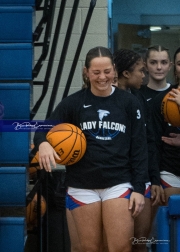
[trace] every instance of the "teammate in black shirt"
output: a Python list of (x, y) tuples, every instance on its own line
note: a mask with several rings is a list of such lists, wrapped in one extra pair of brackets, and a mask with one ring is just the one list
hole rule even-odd
[[(118, 75), (118, 87), (125, 90), (138, 98), (142, 106), (143, 114), (145, 119), (147, 138), (143, 140), (148, 142), (148, 172), (146, 181), (145, 202), (145, 206), (142, 212), (135, 219), (134, 236), (137, 240), (142, 237), (148, 237), (150, 231), (151, 225), (151, 213), (152, 205), (156, 205), (159, 203), (160, 189), (160, 176), (159, 171), (156, 154), (156, 150), (155, 139), (153, 134), (153, 130), (148, 112), (147, 101), (139, 90), (141, 86), (143, 81), (144, 76), (144, 63), (142, 57), (138, 54), (133, 51), (126, 49), (121, 49), (114, 53), (114, 60), (116, 67)], [(132, 247), (132, 251), (135, 252), (135, 251), (142, 252), (147, 251), (146, 244), (134, 244)]]
[[(149, 114), (151, 114), (153, 109), (154, 101), (158, 96), (164, 97), (165, 94), (172, 88), (170, 83), (167, 83), (167, 76), (171, 68), (172, 64), (170, 55), (168, 49), (160, 45), (153, 45), (148, 48), (145, 57), (144, 62), (145, 60), (145, 67), (147, 72), (148, 78), (148, 83), (144, 85), (141, 86), (140, 90), (146, 99), (148, 104)], [(152, 209), (152, 220), (153, 220), (157, 211), (158, 207), (159, 206), (154, 206)], [(164, 204), (165, 200), (164, 191), (160, 186), (161, 190), (161, 200)], [(152, 234), (150, 235), (155, 236), (155, 232), (154, 230), (155, 226), (153, 226)], [(153, 125), (154, 131), (154, 136), (157, 132), (156, 129)], [(158, 155), (158, 150), (157, 152), (157, 157)]]
[[(154, 102), (154, 100), (159, 94), (160, 96), (159, 98), (161, 101), (161, 97), (165, 97), (163, 96), (172, 89), (172, 85), (169, 83), (167, 83), (167, 76), (171, 68), (172, 64), (170, 55), (168, 49), (160, 45), (154, 45), (149, 47), (146, 53), (145, 58), (145, 66), (148, 73), (148, 82), (146, 85), (142, 85), (140, 89), (140, 90), (146, 99), (147, 101), (149, 112), (151, 115)], [(164, 192), (161, 188), (161, 202), (165, 202)], [(154, 132), (157, 133), (155, 127)], [(154, 210), (156, 213), (156, 208)]]
[[(170, 144), (165, 140), (173, 136), (177, 136), (180, 132), (180, 127), (174, 127), (168, 123), (164, 121), (163, 115), (161, 113), (161, 104), (165, 94), (159, 94), (154, 100), (153, 108), (152, 113), (153, 123), (156, 140), (158, 151), (158, 157), (160, 169), (161, 184), (164, 189), (165, 197), (165, 205), (167, 205), (169, 196), (173, 194), (180, 194), (180, 147), (176, 145)], [(180, 94), (179, 90), (175, 89), (179, 87), (180, 71), (180, 66), (179, 68), (180, 61), (180, 48), (178, 48), (174, 55), (174, 71), (176, 83), (173, 87), (171, 94), (175, 97), (174, 100), (177, 101)]]
[(166, 93), (166, 91), (171, 89), (171, 84), (167, 82), (166, 78), (171, 68), (172, 64), (170, 57), (170, 55), (168, 49), (162, 46), (158, 45), (154, 45), (154, 46), (149, 47), (146, 53), (144, 61), (145, 61), (145, 67), (147, 71), (148, 75), (148, 83), (144, 85), (141, 86), (140, 91), (142, 92), (148, 103), (148, 106), (151, 112), (151, 110), (154, 99), (157, 95), (163, 92)]
[[(86, 153), (80, 161), (70, 166), (66, 166), (67, 206), (71, 211), (75, 224), (81, 246), (81, 251), (98, 251), (102, 243), (103, 227), (106, 233), (108, 245), (110, 251), (119, 251), (130, 252), (132, 245), (130, 239), (134, 234), (134, 219), (143, 210), (144, 206), (145, 175), (147, 171), (147, 143), (143, 140), (146, 138), (144, 117), (143, 118), (140, 104), (136, 97), (111, 85), (114, 78), (114, 65), (112, 55), (108, 49), (103, 47), (97, 47), (90, 50), (86, 56), (85, 65), (85, 72), (90, 84), (90, 88), (84, 89), (69, 96), (61, 101), (52, 114), (49, 119), (64, 122), (71, 123), (81, 128), (87, 139), (87, 146)], [(46, 141), (46, 132), (35, 132), (34, 144), (39, 147), (39, 161), (41, 168), (45, 168), (46, 172), (51, 172), (51, 164), (56, 167), (55, 158), (59, 158), (58, 157), (51, 145)], [(133, 171), (133, 180), (132, 177), (132, 169)]]
[[(180, 48), (178, 48), (175, 53), (174, 58), (174, 74), (177, 86), (180, 86)], [(180, 134), (170, 133), (170, 137), (166, 137), (162, 136), (162, 139), (165, 143), (176, 146), (180, 146)], [(170, 93), (172, 97), (171, 98), (169, 97), (168, 99), (175, 102), (180, 106), (180, 90), (178, 89), (172, 89)]]

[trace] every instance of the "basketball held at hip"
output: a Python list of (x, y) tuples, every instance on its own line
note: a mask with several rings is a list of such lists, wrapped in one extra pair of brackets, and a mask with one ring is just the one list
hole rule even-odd
[(87, 144), (85, 136), (81, 129), (74, 125), (69, 123), (62, 123), (55, 126), (48, 132), (46, 137), (48, 141), (54, 149), (60, 158), (62, 160), (56, 160), (56, 163), (63, 165), (71, 165), (77, 162), (84, 156), (86, 149)]

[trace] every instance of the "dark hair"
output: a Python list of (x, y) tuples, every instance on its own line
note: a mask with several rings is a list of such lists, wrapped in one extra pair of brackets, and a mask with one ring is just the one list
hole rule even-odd
[(113, 58), (112, 54), (108, 48), (100, 46), (90, 49), (86, 56), (85, 65), (86, 68), (88, 69), (90, 66), (91, 60), (97, 57), (108, 57), (111, 61), (113, 66), (113, 63), (114, 65)]
[(170, 60), (171, 60), (171, 55), (170, 57), (169, 49), (160, 45), (153, 45), (149, 47), (148, 48), (145, 55), (145, 62), (147, 62), (147, 60), (149, 57), (151, 51), (155, 51), (159, 52), (166, 51)]
[(119, 78), (122, 75), (123, 71), (127, 70), (132, 72), (134, 69), (134, 64), (142, 59), (142, 57), (137, 53), (131, 50), (127, 49), (121, 49), (117, 51), (113, 54), (114, 61), (118, 75)]
[(177, 84), (179, 84), (179, 80), (177, 76), (176, 75), (176, 69), (175, 62), (177, 54), (180, 53), (180, 47), (175, 51), (173, 59), (174, 61), (174, 75), (176, 83)]
[(179, 52), (180, 54), (180, 47), (175, 51), (174, 56), (174, 62), (175, 64), (176, 57)]
[[(113, 58), (113, 56), (109, 49), (105, 47), (99, 46), (97, 47), (95, 47), (89, 50), (86, 56), (85, 63), (85, 67), (88, 69), (90, 66), (92, 60), (97, 57), (108, 57), (111, 61), (112, 65), (114, 65)], [(87, 76), (84, 74), (84, 70), (82, 75), (84, 84), (83, 84), (82, 88), (90, 87), (89, 77), (88, 79)]]
[(86, 75), (83, 69), (82, 76), (83, 82), (82, 89), (85, 88), (89, 88), (90, 87), (90, 83), (89, 79)]

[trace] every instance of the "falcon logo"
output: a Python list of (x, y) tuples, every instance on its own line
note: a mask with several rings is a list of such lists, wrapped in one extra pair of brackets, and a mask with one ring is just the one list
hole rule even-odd
[(100, 108), (97, 112), (99, 113), (99, 118), (102, 122), (103, 117), (108, 116), (109, 113), (110, 115), (110, 112), (106, 110), (101, 110)]

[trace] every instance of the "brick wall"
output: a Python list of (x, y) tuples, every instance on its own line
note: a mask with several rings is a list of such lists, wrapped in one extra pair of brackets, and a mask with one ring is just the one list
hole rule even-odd
[[(77, 91), (81, 88), (82, 84), (82, 69), (84, 65), (84, 61), (87, 51), (92, 48), (99, 45), (104, 46), (108, 46), (108, 18), (107, 1), (103, 0), (97, 0), (91, 19), (79, 58), (70, 89), (69, 94)], [(72, 63), (83, 27), (89, 7), (91, 0), (80, 0), (78, 7), (70, 41), (63, 69), (55, 104), (56, 105), (58, 104), (62, 97)], [(66, 33), (72, 8), (74, 3), (75, 2), (71, 0), (67, 0), (61, 28), (58, 40), (58, 45), (56, 51), (55, 59), (53, 65), (48, 92), (37, 113), (34, 119), (41, 120), (45, 119), (50, 97), (56, 74)], [(43, 81), (45, 76), (49, 56), (48, 55), (37, 77), (33, 81)], [(50, 50), (52, 41), (61, 2), (60, 0), (57, 0), (51, 38)], [(33, 101), (34, 105), (39, 98), (41, 94), (42, 90), (42, 86), (33, 86)], [(34, 53), (35, 64), (41, 53), (41, 49), (36, 47)], [(35, 19), (35, 23), (37, 24), (43, 12), (36, 12)], [(43, 40), (43, 33), (41, 37), (40, 41)]]

